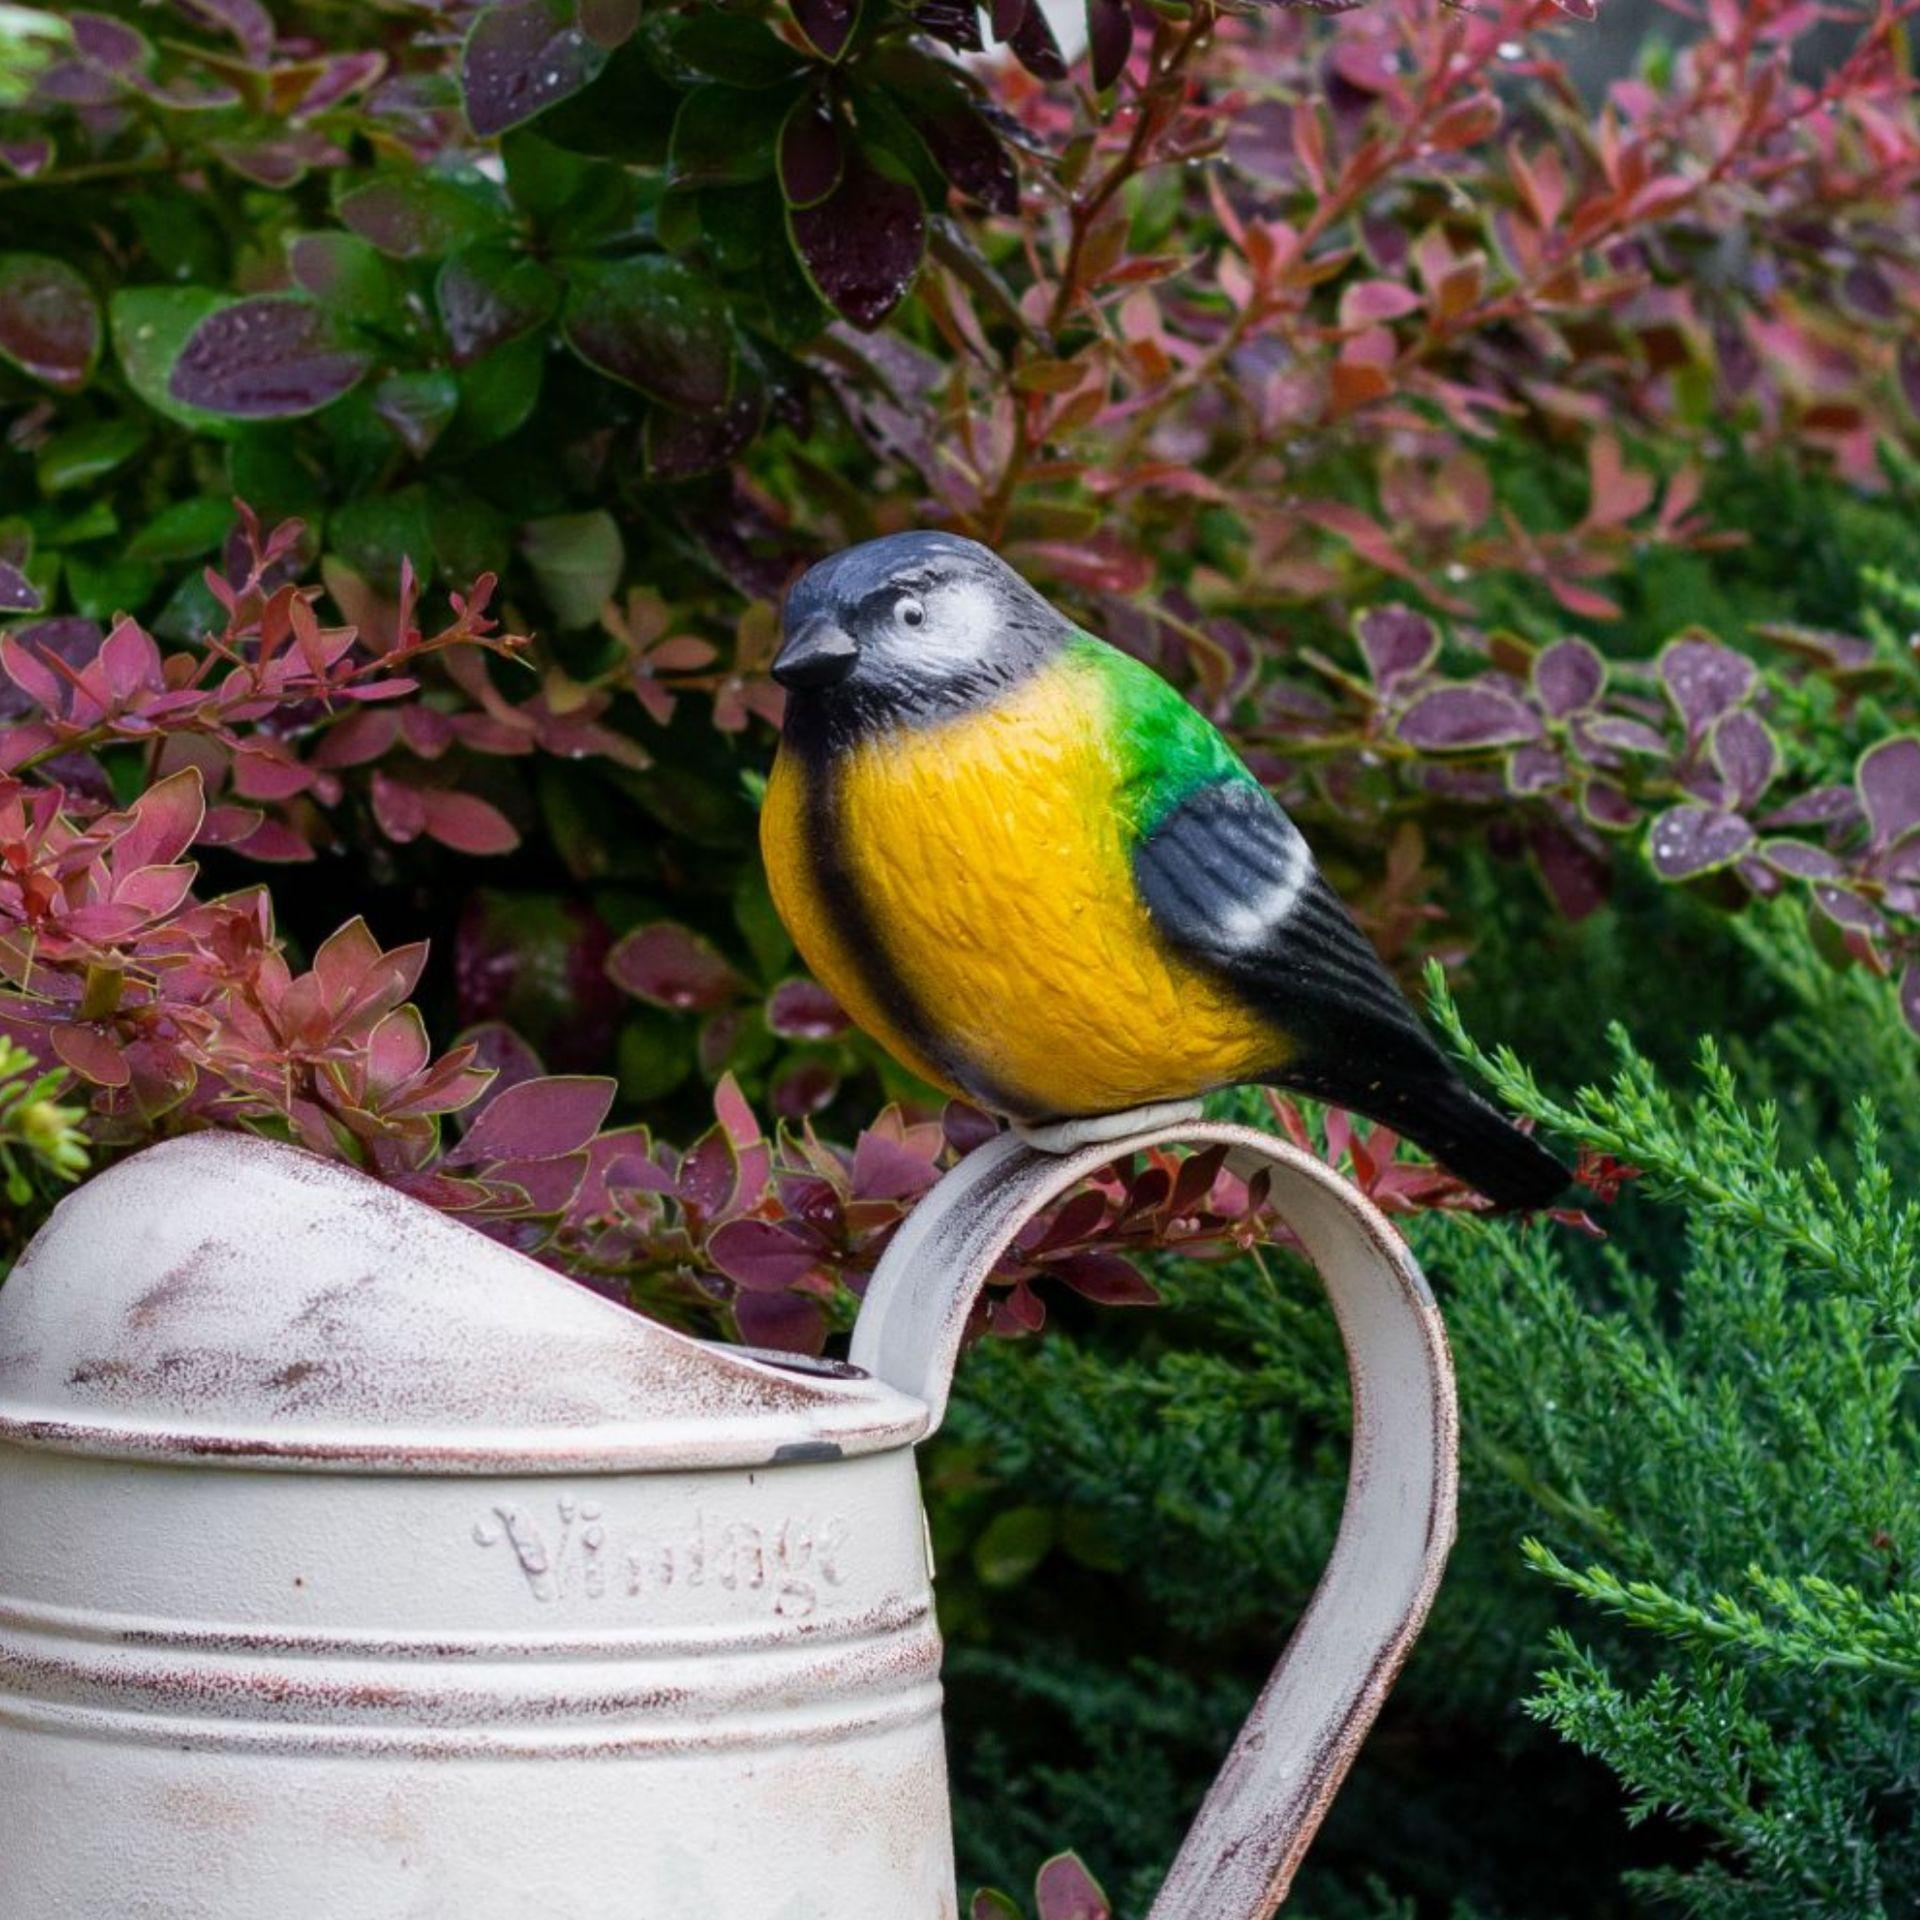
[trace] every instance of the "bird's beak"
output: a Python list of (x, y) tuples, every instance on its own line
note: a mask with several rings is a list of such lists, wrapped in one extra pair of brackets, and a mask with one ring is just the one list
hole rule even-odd
[(770, 669), (775, 680), (788, 689), (820, 689), (840, 684), (852, 671), (859, 657), (858, 641), (829, 615), (818, 613), (788, 633)]

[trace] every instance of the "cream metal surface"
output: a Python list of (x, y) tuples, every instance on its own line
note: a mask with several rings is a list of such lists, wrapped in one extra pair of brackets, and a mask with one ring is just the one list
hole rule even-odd
[(149, 1149), (69, 1197), (0, 1293), (0, 1913), (75, 1920), (956, 1920), (931, 1575), (911, 1447), (940, 1418), (972, 1303), (998, 1255), (1031, 1212), (1097, 1166), (1146, 1143), (1219, 1140), (1273, 1170), (1275, 1198), (1327, 1281), (1354, 1372), (1356, 1441), (1346, 1514), (1327, 1576), (1176, 1865), (1153, 1920), (1263, 1920), (1272, 1913), (1423, 1617), (1451, 1536), (1453, 1408), (1443, 1337), (1422, 1281), (1380, 1216), (1318, 1164), (1260, 1133), (1191, 1122), (1057, 1158), (1001, 1138), (948, 1174), (897, 1237), (868, 1293), (849, 1370), (799, 1371), (671, 1334), (375, 1182), (280, 1146), (209, 1134)]

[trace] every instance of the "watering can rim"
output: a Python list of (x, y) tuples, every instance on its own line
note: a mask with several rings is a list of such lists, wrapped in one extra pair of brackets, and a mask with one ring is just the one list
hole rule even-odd
[(214, 1467), (404, 1475), (540, 1475), (747, 1468), (843, 1458), (913, 1445), (928, 1428), (924, 1404), (851, 1368), (774, 1359), (737, 1346), (697, 1340), (641, 1315), (359, 1171), (260, 1136), (205, 1131), (160, 1143), (110, 1167), (63, 1199), (0, 1291), (0, 1445)]

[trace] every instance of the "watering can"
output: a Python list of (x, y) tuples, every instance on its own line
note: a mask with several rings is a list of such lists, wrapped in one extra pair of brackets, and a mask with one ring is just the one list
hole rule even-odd
[(1224, 1143), (1238, 1171), (1267, 1170), (1273, 1201), (1326, 1284), (1351, 1363), (1355, 1436), (1346, 1509), (1326, 1574), (1179, 1854), (1151, 1920), (1265, 1920), (1274, 1910), (1423, 1620), (1454, 1531), (1454, 1399), (1443, 1333), (1423, 1280), (1386, 1221), (1321, 1163), (1262, 1132), (1192, 1120), (1055, 1156), (1000, 1135), (949, 1172), (901, 1227), (871, 1284), (845, 1366), (707, 1345), (642, 1319), (414, 1200), (289, 1146), (207, 1133), (151, 1147), (66, 1198), (0, 1293), (0, 1913), (42, 1920), (957, 1920), (932, 1582), (913, 1448), (939, 1426), (976, 1294), (1027, 1218), (1100, 1166), (1146, 1145)]

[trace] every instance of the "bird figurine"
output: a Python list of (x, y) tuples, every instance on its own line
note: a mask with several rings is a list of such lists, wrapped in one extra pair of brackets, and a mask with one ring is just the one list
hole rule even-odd
[(1200, 1094), (1255, 1081), (1303, 1091), (1388, 1124), (1502, 1207), (1542, 1207), (1568, 1184), (1565, 1166), (1466, 1087), (1319, 870), (1301, 833), (1207, 719), (1149, 667), (1074, 625), (985, 546), (944, 532), (908, 532), (859, 544), (813, 566), (791, 589), (772, 675), (788, 692), (781, 745), (765, 796), (761, 842), (775, 904), (806, 963), (855, 1020), (919, 1078), (1007, 1118), (1031, 1143), (1059, 1152), (1192, 1113)]

